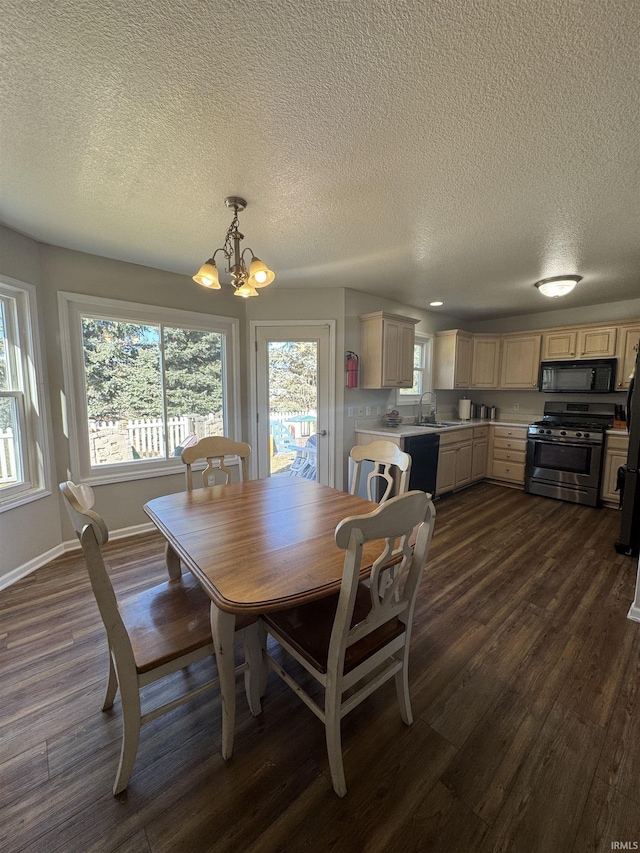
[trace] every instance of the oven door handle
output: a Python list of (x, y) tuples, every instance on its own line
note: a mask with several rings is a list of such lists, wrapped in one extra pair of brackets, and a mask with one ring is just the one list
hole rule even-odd
[(550, 440), (537, 437), (531, 437), (527, 440), (533, 444), (542, 444), (550, 446), (559, 446), (566, 447), (585, 448), (602, 447), (602, 442), (578, 442), (559, 440)]

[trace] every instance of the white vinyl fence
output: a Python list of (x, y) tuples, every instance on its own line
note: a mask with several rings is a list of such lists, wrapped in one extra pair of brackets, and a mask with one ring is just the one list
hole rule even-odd
[[(159, 419), (137, 419), (125, 421), (89, 421), (90, 456), (92, 466), (136, 459), (160, 458), (164, 455), (163, 422)], [(167, 453), (172, 456), (188, 436), (194, 435), (198, 438), (223, 433), (223, 420), (221, 415), (186, 416), (168, 419)], [(316, 431), (316, 412), (289, 412), (270, 412), (270, 419), (284, 424), (291, 432), (295, 440), (304, 445), (304, 439)], [(15, 440), (11, 428), (0, 432), (0, 488), (18, 481), (18, 469), (15, 453)]]
[[(164, 456), (164, 427), (162, 419), (136, 419), (117, 421), (88, 421), (91, 462), (92, 466), (131, 460), (160, 458)], [(193, 435), (199, 439), (209, 435), (223, 434), (223, 419), (221, 415), (209, 415), (207, 416), (186, 416), (168, 419), (167, 452), (170, 456), (175, 454), (176, 448), (181, 446), (187, 437)]]
[(10, 485), (18, 481), (18, 469), (15, 452), (15, 442), (12, 429), (9, 428), (5, 431), (0, 431), (0, 487)]

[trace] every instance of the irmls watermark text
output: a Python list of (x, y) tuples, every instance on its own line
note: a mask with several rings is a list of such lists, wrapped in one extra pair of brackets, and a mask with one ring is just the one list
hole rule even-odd
[(638, 841), (611, 841), (611, 850), (639, 850), (640, 846)]

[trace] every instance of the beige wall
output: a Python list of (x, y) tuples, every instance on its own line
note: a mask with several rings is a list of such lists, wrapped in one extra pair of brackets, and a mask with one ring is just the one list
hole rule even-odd
[[(471, 325), (438, 313), (417, 309), (347, 288), (307, 290), (278, 289), (277, 283), (259, 299), (245, 301), (234, 297), (230, 287), (214, 293), (199, 287), (188, 277), (38, 243), (0, 225), (0, 274), (34, 285), (37, 292), (46, 393), (45, 405), (49, 422), (51, 460), (50, 493), (37, 501), (0, 513), (0, 587), (5, 576), (42, 563), (60, 549), (62, 541), (72, 541), (72, 532), (58, 498), (57, 482), (69, 478), (69, 449), (62, 424), (61, 397), (63, 389), (58, 292), (67, 291), (236, 318), (240, 319), (240, 339), (243, 433), (246, 438), (250, 407), (248, 373), (250, 346), (248, 332), (250, 320), (301, 321), (326, 318), (336, 322), (336, 486), (346, 485), (348, 449), (353, 445), (358, 407), (386, 410), (395, 402), (395, 392), (345, 388), (344, 362), (346, 350), (360, 351), (359, 316), (379, 309), (420, 319), (416, 331), (426, 333), (448, 328), (464, 327), (472, 331), (520, 331), (568, 324), (640, 317), (640, 299), (570, 311), (564, 310)], [(148, 522), (141, 506), (151, 498), (184, 488), (181, 474), (95, 487), (97, 503), (111, 529), (119, 530)], [(522, 393), (521, 410), (535, 409), (540, 395)], [(514, 402), (507, 392), (498, 392), (500, 399), (494, 401), (506, 414)], [(457, 392), (444, 392), (442, 404), (452, 404)]]
[(623, 322), (640, 317), (640, 298), (631, 300), (601, 304), (575, 308), (561, 308), (553, 311), (541, 312), (536, 314), (491, 320), (474, 323), (462, 324), (458, 327), (477, 333), (488, 332), (516, 332), (582, 324), (606, 322)]
[[(58, 548), (61, 542), (74, 540), (72, 530), (58, 496), (57, 483), (70, 477), (69, 450), (62, 419), (63, 380), (58, 302), (58, 292), (65, 291), (236, 318), (240, 319), (240, 340), (241, 356), (246, 350), (244, 314), (245, 302), (233, 296), (231, 288), (210, 292), (198, 286), (188, 277), (42, 244), (0, 226), (0, 273), (36, 286), (47, 395), (46, 408), (50, 420), (49, 439), (51, 455), (50, 495), (20, 507), (0, 513), (0, 577), (14, 572)], [(142, 510), (143, 504), (152, 497), (184, 489), (184, 479), (180, 474), (96, 487), (96, 502), (111, 529), (120, 529), (147, 523), (148, 519)], [(241, 373), (245, 376), (245, 358), (241, 357)], [(242, 400), (242, 409), (246, 412), (246, 400)]]
[[(61, 540), (61, 526), (57, 494), (49, 492), (46, 496), (17, 508), (0, 513), (0, 576), (8, 574), (19, 567), (37, 560), (58, 546)], [(38, 244), (24, 236), (0, 226), (0, 274), (36, 286), (39, 315), (38, 319), (41, 333), (44, 326), (44, 312), (41, 298), (42, 290), (40, 279), (40, 260)], [(45, 387), (48, 388), (47, 377), (49, 354), (41, 341)], [(47, 466), (47, 484), (50, 490), (56, 473)], [(42, 401), (44, 412), (50, 413), (50, 395)], [(44, 427), (50, 432), (49, 423)]]

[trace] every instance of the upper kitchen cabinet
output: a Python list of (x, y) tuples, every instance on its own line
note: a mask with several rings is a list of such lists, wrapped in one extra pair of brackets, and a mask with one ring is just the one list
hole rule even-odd
[(538, 334), (516, 334), (502, 336), (502, 364), (499, 388), (504, 389), (514, 389), (531, 390), (538, 387), (538, 379), (542, 336)]
[(455, 389), (462, 388), (467, 389), (471, 387), (472, 369), (472, 356), (473, 336), (469, 333), (459, 330), (449, 330), (436, 333), (435, 338), (434, 361), (434, 389)]
[(616, 354), (618, 361), (618, 372), (616, 380), (616, 390), (622, 391), (629, 388), (631, 373), (635, 365), (637, 351), (640, 344), (640, 321), (629, 325), (619, 327), (618, 332), (618, 346)]
[(605, 357), (614, 357), (616, 352), (617, 328), (609, 326), (597, 326), (593, 327), (581, 327), (558, 329), (547, 332), (543, 335), (542, 360), (583, 359)]
[(501, 338), (488, 336), (474, 336), (472, 346), (471, 388), (478, 389), (493, 389), (498, 388), (499, 376)]
[(362, 387), (366, 389), (376, 389), (406, 387), (411, 388), (413, 384), (413, 353), (415, 337), (415, 326), (419, 320), (380, 311), (360, 316), (361, 340), (361, 373)]

